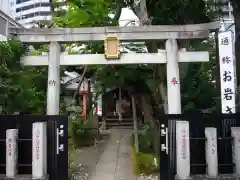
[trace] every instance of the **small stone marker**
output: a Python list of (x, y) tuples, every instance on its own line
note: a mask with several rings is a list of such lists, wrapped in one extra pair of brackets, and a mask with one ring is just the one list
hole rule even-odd
[(6, 131), (6, 177), (9, 178), (15, 178), (15, 177), (17, 173), (17, 169), (18, 151), (18, 141), (17, 143), (18, 137), (18, 129), (9, 129), (7, 130)]
[(189, 133), (189, 122), (187, 121), (177, 121), (176, 124), (176, 148), (177, 166), (177, 175), (178, 179), (188, 179), (190, 176), (190, 152)]
[(232, 127), (231, 130), (231, 134), (233, 138), (232, 144), (233, 143), (232, 147), (233, 149), (232, 148), (233, 156), (233, 163), (235, 163), (234, 172), (235, 173), (239, 176), (240, 176), (240, 127)]
[(32, 175), (33, 179), (42, 179), (46, 177), (47, 175), (47, 147), (46, 128), (46, 123), (42, 122), (36, 122), (38, 123), (33, 123), (32, 130)]
[(218, 158), (217, 141), (217, 130), (216, 128), (208, 127), (209, 128), (205, 128), (205, 132), (206, 142), (205, 147), (206, 145), (206, 153), (207, 171), (207, 175), (212, 178), (218, 176)]

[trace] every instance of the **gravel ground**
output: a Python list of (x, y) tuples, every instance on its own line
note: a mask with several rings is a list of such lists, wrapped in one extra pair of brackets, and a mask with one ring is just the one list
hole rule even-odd
[(150, 175), (146, 176), (142, 175), (138, 177), (137, 180), (160, 180), (160, 176), (156, 175)]
[(77, 149), (73, 150), (73, 151), (70, 158), (70, 170), (71, 172), (69, 180), (88, 180), (94, 171), (95, 171), (96, 165), (101, 155), (105, 148), (105, 146), (108, 140), (102, 140), (99, 142), (94, 146)]

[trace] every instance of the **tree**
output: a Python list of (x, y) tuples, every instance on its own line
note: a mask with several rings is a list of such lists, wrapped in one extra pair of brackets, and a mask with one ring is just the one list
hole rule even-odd
[(27, 46), (17, 41), (13, 40), (8, 40), (10, 41), (5, 41), (0, 43), (0, 60), (1, 58), (0, 67), (0, 78), (1, 86), (0, 90), (1, 102), (3, 113), (23, 112), (40, 113), (45, 112), (45, 96), (47, 77), (47, 72), (46, 68), (26, 68), (22, 67), (20, 63), (20, 59), (28, 50)]
[[(20, 60), (22, 56), (26, 55), (27, 52), (29, 52), (29, 47), (26, 45), (15, 40), (9, 40), (0, 42), (0, 104), (2, 109), (0, 113), (9, 114), (16, 112), (24, 113), (39, 114), (45, 114), (46, 110), (46, 100), (48, 72), (48, 68), (36, 67), (25, 67), (21, 64)], [(63, 104), (63, 100), (61, 97), (60, 104), (60, 113), (64, 113), (65, 111)], [(42, 54), (39, 52), (36, 54)]]
[[(216, 55), (216, 45), (214, 39), (210, 39), (207, 41), (203, 42), (196, 47), (195, 50), (202, 51), (209, 51), (210, 55), (210, 62), (206, 63), (192, 63), (189, 67), (189, 71), (188, 71), (183, 83), (181, 87), (182, 92), (183, 108), (184, 106), (183, 112), (190, 112), (202, 109), (208, 109), (213, 107), (216, 107), (216, 97), (218, 96), (218, 92), (216, 88), (216, 82), (218, 77), (217, 60), (218, 62)], [(214, 111), (218, 109), (214, 108)]]

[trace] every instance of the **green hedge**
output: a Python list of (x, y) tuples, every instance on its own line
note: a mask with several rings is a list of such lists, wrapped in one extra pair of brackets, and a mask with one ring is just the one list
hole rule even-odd
[(159, 158), (156, 159), (158, 159), (157, 162), (158, 165), (157, 166), (154, 164), (154, 160), (155, 156), (152, 154), (148, 154), (140, 152), (136, 152), (135, 147), (133, 147), (132, 150), (133, 151), (132, 156), (132, 160), (133, 170), (134, 174), (139, 175), (139, 174), (143, 174), (147, 175), (151, 174), (155, 172), (159, 172)]
[(76, 148), (86, 146), (90, 146), (94, 144), (93, 130), (90, 128), (89, 127), (89, 121), (87, 120), (82, 120), (80, 116), (76, 116), (75, 118), (71, 119), (71, 121), (69, 125), (68, 134), (69, 132), (69, 137), (71, 138), (73, 146)]
[[(132, 134), (131, 138), (132, 148), (132, 162), (133, 170), (134, 174), (138, 175), (143, 174), (148, 175), (157, 172), (159, 172), (159, 158), (156, 157), (152, 152), (150, 147), (152, 146), (147, 143), (146, 145), (146, 143), (148, 138), (143, 136), (144, 135), (139, 135), (139, 146), (140, 152), (136, 152), (134, 142), (134, 137)], [(157, 167), (154, 163), (154, 158), (157, 158)]]

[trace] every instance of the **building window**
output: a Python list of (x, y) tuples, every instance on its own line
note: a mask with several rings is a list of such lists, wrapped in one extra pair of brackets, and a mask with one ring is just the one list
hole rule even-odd
[(41, 12), (36, 12), (24, 15), (24, 16), (17, 17), (16, 20), (17, 21), (26, 19), (38, 16), (50, 16), (51, 14), (51, 12), (49, 11), (39, 11)]
[(31, 1), (29, 0), (17, 0), (16, 3), (17, 4), (19, 4), (24, 2)]
[(10, 3), (10, 8), (13, 8), (15, 4), (12, 0)]
[(50, 7), (50, 3), (46, 2), (47, 3), (38, 3), (26, 6), (20, 8), (16, 8), (16, 12), (20, 12), (35, 8), (40, 7)]

